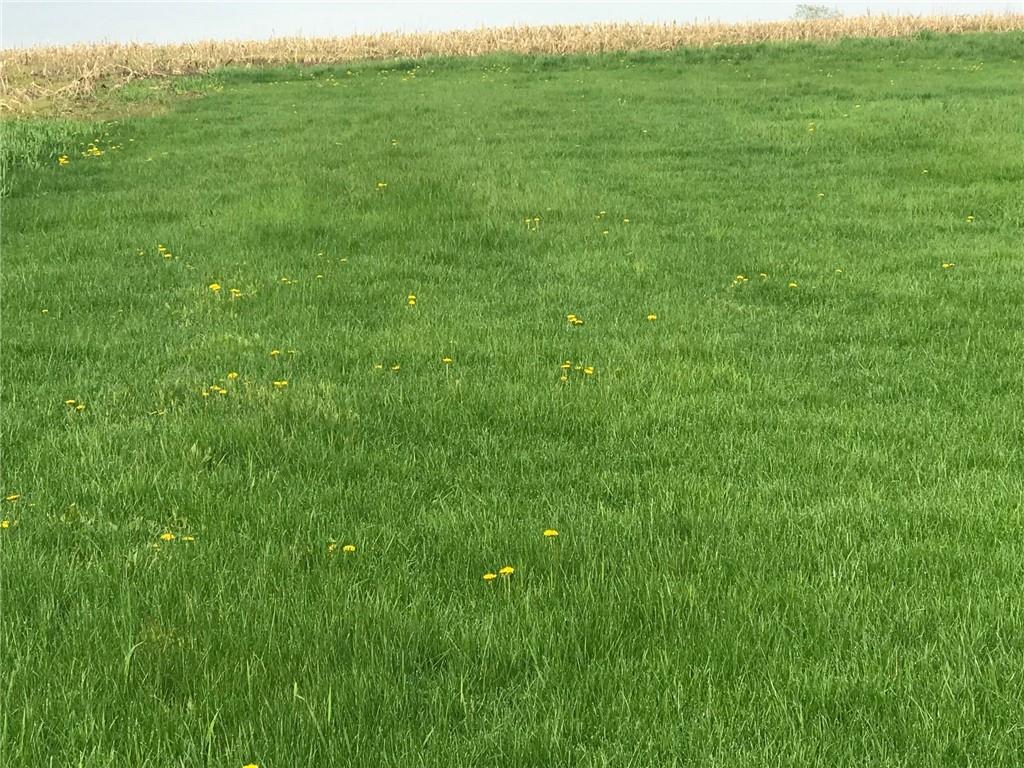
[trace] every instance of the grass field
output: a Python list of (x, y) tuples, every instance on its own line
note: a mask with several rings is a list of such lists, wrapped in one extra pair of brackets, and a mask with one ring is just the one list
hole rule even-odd
[(510, 56), (212, 74), (201, 98), (179, 100), (165, 113), (55, 132), (9, 174), (2, 221), (3, 504), (0, 534), (0, 763), (6, 766), (245, 766), (1019, 766), (1024, 758), (1024, 465), (1022, 255), (1024, 228), (1024, 33), (560, 57)]

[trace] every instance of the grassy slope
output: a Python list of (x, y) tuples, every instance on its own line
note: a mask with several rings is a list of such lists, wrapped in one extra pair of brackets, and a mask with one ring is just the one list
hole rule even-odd
[[(3, 486), (18, 526), (2, 532), (2, 760), (6, 765), (179, 766), (764, 765), (1017, 765), (1022, 751), (1022, 458), (1020, 265), (1022, 232), (1022, 34), (651, 55), (429, 62), (417, 69), (224, 74), (224, 92), (115, 127), (121, 149), (22, 175), (3, 209)], [(513, 577), (486, 586), (480, 574), (509, 562)], [(596, 367), (559, 383), (564, 359)], [(358, 544), (356, 555), (328, 555), (329, 540)], [(234, 302), (207, 289), (213, 281), (246, 293)], [(196, 536), (150, 548), (164, 530)], [(64, 399), (83, 399), (86, 411), (69, 416)], [(200, 397), (216, 381), (231, 394)]]

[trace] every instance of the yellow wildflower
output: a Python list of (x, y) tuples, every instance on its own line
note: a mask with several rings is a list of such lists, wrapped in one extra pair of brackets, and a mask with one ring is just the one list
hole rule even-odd
[(564, 374), (562, 376), (561, 374), (559, 381), (564, 383), (568, 381), (568, 376)]
[(378, 190), (382, 190), (386, 188), (387, 186), (387, 182), (383, 181), (378, 181), (376, 185), (376, 186)]
[(215, 294), (221, 292), (221, 284), (214, 282), (207, 287)]
[(955, 263), (949, 262), (945, 262), (941, 264), (943, 269), (948, 269), (952, 268), (956, 266)]
[(584, 374), (589, 376), (594, 374), (594, 367), (590, 366), (588, 366), (583, 369)]
[(272, 357), (276, 357), (280, 355), (282, 351), (278, 349), (274, 349), (270, 351), (270, 356)]
[(511, 566), (505, 566), (499, 569), (498, 574), (502, 576), (509, 576), (513, 574), (515, 569)]
[(187, 536), (182, 536), (182, 541), (187, 542), (193, 542), (195, 541), (195, 537), (190, 535), (185, 535)]
[(0, 522), (0, 529), (6, 529), (10, 528), (11, 522), (10, 520), (5, 518), (1, 521)]
[(70, 161), (67, 155), (62, 155), (58, 157), (58, 163), (60, 166), (64, 166), (70, 163)]
[(227, 374), (227, 378), (230, 380), (237, 380), (239, 377), (239, 373), (234, 371), (232, 371)]
[(14, 502), (21, 498), (21, 494), (15, 494), (11, 494), (5, 497), (5, 501), (13, 503)]
[(337, 549), (337, 543), (333, 542), (329, 542), (327, 549), (328, 553), (331, 554), (335, 553)]
[(352, 544), (347, 544), (342, 547), (342, 552), (347, 554), (356, 553), (356, 546)]
[(975, 219), (974, 215), (968, 215), (965, 220), (969, 223), (973, 223)]
[(546, 537), (551, 538), (559, 536), (559, 532), (555, 529), (547, 529), (542, 533)]
[(497, 578), (497, 574), (492, 572), (488, 572), (482, 575), (483, 580), (487, 581), (491, 581)]
[(168, 531), (161, 534), (159, 537), (160, 541), (169, 542), (175, 540), (175, 535), (171, 532)]
[(798, 286), (797, 282), (793, 281), (789, 281), (788, 286), (789, 288), (794, 289), (798, 287)]
[(401, 365), (396, 363), (396, 364), (392, 365), (391, 367), (391, 371), (396, 373), (400, 371)]
[(75, 410), (78, 412), (82, 412), (86, 409), (86, 405), (83, 403), (79, 403), (75, 406)]
[(441, 360), (443, 364), (448, 365), (452, 364), (453, 360), (450, 356), (445, 356)]
[(277, 390), (281, 390), (285, 389), (288, 385), (288, 380), (276, 380), (271, 383)]
[(657, 320), (657, 315), (654, 313), (649, 313), (647, 316), (647, 320), (652, 322)]
[(69, 399), (64, 401), (65, 405), (70, 406), (74, 406), (76, 402), (77, 401), (73, 399)]

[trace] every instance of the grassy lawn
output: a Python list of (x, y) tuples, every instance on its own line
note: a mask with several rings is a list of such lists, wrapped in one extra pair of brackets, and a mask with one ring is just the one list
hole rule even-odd
[(1024, 752), (1024, 365), (1024, 120), (1024, 33), (565, 58), (490, 57), (325, 69), (219, 72), (203, 97), (178, 101), (161, 114), (123, 119), (40, 149), (41, 165), (13, 170), (2, 216), (2, 489), (0, 543), (0, 764), (21, 766), (438, 766), (1020, 766)]

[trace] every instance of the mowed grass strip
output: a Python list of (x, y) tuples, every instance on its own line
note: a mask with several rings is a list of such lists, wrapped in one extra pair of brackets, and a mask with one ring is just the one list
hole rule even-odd
[(1022, 37), (1019, 33), (564, 58), (503, 57), (217, 74), (223, 90), (54, 149), (68, 160), (20, 174), (2, 205), (2, 446), (0, 762), (8, 766), (524, 766), (1019, 765), (1024, 749), (1022, 677), (1022, 410)]

